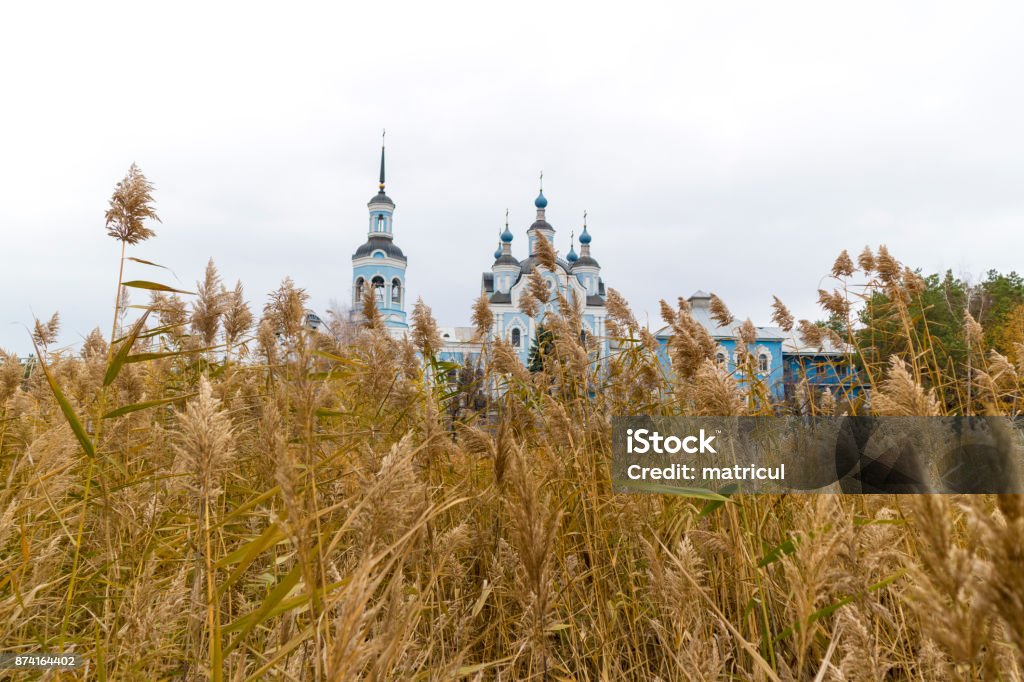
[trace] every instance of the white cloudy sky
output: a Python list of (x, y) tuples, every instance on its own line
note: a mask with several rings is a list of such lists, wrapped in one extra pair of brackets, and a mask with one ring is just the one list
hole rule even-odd
[(65, 321), (61, 343), (74, 344), (96, 324), (107, 325), (116, 281), (117, 243), (104, 235), (102, 217), (110, 191), (134, 160), (154, 182), (163, 226), (132, 255), (169, 265), (182, 285), (192, 285), (211, 255), (229, 281), (241, 278), (256, 305), (287, 274), (310, 292), (316, 310), (350, 295), (350, 254), (365, 237), (366, 202), (375, 190), (380, 128), (389, 129), (389, 193), (397, 204), (397, 241), (409, 257), (409, 291), (432, 306), (442, 325), (465, 324), (508, 206), (521, 258), (541, 168), (561, 251), (587, 208), (595, 254), (608, 284), (621, 290), (641, 315), (657, 316), (657, 301), (703, 288), (720, 294), (737, 314), (766, 323), (771, 293), (778, 294), (803, 316), (814, 316), (815, 292), (838, 250), (886, 242), (897, 256), (928, 271), (950, 268), (959, 274), (1024, 268), (1024, 96), (1022, 92), (1024, 4), (918, 2), (838, 3), (619, 3), (606, 10), (593, 3), (160, 3), (18, 3), (4, 7), (0, 38), (0, 347), (27, 352), (26, 325), (59, 309)]

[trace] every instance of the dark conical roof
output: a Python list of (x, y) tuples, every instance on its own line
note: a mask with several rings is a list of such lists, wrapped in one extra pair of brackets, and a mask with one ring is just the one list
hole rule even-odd
[(593, 258), (588, 255), (584, 255), (579, 257), (578, 259), (573, 262), (572, 267), (574, 270), (576, 267), (585, 266), (600, 267), (598, 262)]
[(505, 265), (520, 266), (520, 262), (513, 256), (509, 254), (500, 254), (492, 266)]
[(392, 239), (378, 236), (371, 236), (368, 240), (357, 249), (353, 255), (354, 258), (369, 256), (375, 251), (379, 250), (384, 252), (386, 256), (403, 261), (407, 260), (401, 249), (394, 243)]
[(382, 188), (377, 194), (372, 197), (368, 203), (371, 204), (386, 204), (394, 207), (395, 205), (392, 199), (390, 199), (384, 192)]

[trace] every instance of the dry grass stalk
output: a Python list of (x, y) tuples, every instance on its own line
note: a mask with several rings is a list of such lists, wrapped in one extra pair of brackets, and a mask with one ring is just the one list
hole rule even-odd
[(472, 320), (475, 330), (475, 338), (481, 340), (487, 339), (490, 334), (494, 321), (494, 317), (490, 307), (490, 303), (486, 294), (482, 294), (476, 300), (473, 307)]
[(940, 416), (940, 409), (933, 390), (926, 391), (915, 380), (902, 360), (894, 355), (890, 360), (889, 373), (884, 382), (872, 399), (872, 408), (876, 414), (888, 416)]
[(443, 344), (439, 330), (430, 308), (423, 303), (422, 299), (418, 299), (412, 311), (411, 320), (412, 324), (411, 337), (414, 344), (424, 357), (432, 358), (439, 352)]
[(772, 321), (784, 331), (789, 333), (793, 328), (795, 319), (789, 310), (777, 296), (773, 296), (773, 302), (772, 306), (773, 312), (772, 317)]
[(712, 318), (720, 327), (727, 327), (731, 325), (734, 319), (732, 314), (722, 299), (712, 293), (710, 300), (710, 309)]
[(105, 215), (107, 232), (111, 236), (126, 244), (136, 244), (155, 236), (155, 232), (147, 225), (146, 221), (161, 222), (153, 206), (152, 192), (154, 188), (137, 165), (133, 163), (123, 180), (118, 183), (110, 200), (108, 209)]

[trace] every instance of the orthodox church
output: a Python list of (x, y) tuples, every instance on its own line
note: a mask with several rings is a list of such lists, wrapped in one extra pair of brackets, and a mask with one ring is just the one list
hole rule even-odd
[[(549, 302), (534, 319), (519, 310), (520, 299), (526, 290), (530, 273), (538, 266), (536, 251), (538, 239), (541, 235), (551, 243), (555, 243), (555, 229), (546, 219), (547, 200), (542, 187), (534, 202), (536, 218), (526, 231), (528, 253), (522, 261), (513, 256), (514, 235), (506, 221), (491, 267), (481, 277), (481, 292), (487, 295), (494, 320), (491, 337), (507, 339), (525, 364), (545, 312), (558, 305), (557, 300)], [(366, 241), (353, 253), (352, 310), (357, 316), (366, 287), (373, 287), (378, 307), (391, 334), (401, 337), (408, 329), (406, 278), (407, 258), (395, 242), (394, 225), (395, 202), (385, 193), (385, 151), (382, 145), (378, 191), (368, 202), (369, 216)], [(601, 266), (591, 253), (591, 238), (585, 218), (579, 239), (580, 253), (576, 253), (574, 243), (564, 259), (558, 257), (555, 271), (542, 273), (553, 295), (557, 290), (570, 301), (573, 295), (583, 304), (583, 334), (593, 338), (601, 355), (608, 353), (608, 342), (605, 337), (605, 285), (601, 277)], [(470, 326), (441, 329), (444, 344), (441, 360), (464, 363), (480, 352), (480, 345), (472, 340), (474, 330)]]
[(491, 337), (506, 339), (518, 353), (523, 363), (527, 361), (532, 339), (536, 338), (539, 324), (543, 324), (543, 314), (558, 305), (555, 293), (561, 293), (566, 300), (579, 300), (582, 305), (583, 334), (592, 338), (597, 343), (600, 355), (607, 355), (608, 349), (605, 334), (605, 285), (600, 275), (600, 265), (591, 254), (591, 237), (585, 220), (579, 240), (581, 251), (577, 255), (574, 243), (564, 259), (557, 258), (555, 270), (542, 272), (553, 299), (535, 319), (520, 311), (520, 300), (528, 285), (528, 277), (538, 265), (536, 253), (538, 238), (542, 236), (550, 243), (555, 244), (555, 229), (546, 219), (547, 200), (542, 187), (534, 203), (537, 217), (526, 231), (528, 256), (520, 262), (512, 253), (514, 237), (506, 221), (492, 267), (481, 275), (481, 292), (487, 295), (495, 322)]
[[(521, 261), (512, 253), (515, 237), (506, 220), (490, 269), (482, 273), (480, 291), (486, 295), (494, 321), (490, 336), (507, 340), (525, 365), (545, 314), (559, 304), (555, 296), (534, 319), (519, 309), (531, 272), (538, 267), (537, 244), (540, 235), (554, 245), (556, 230), (546, 217), (548, 202), (542, 186), (534, 202), (535, 220), (526, 230), (527, 254)], [(352, 255), (352, 315), (358, 316), (366, 287), (373, 287), (378, 308), (390, 333), (399, 338), (408, 332), (407, 258), (395, 242), (394, 223), (395, 203), (385, 192), (385, 151), (382, 144), (378, 192), (367, 202), (369, 212), (366, 240)], [(757, 361), (758, 379), (766, 381), (777, 400), (790, 396), (795, 383), (806, 380), (813, 390), (839, 389), (853, 378), (842, 369), (849, 350), (830, 347), (808, 348), (794, 335), (775, 327), (757, 327), (757, 342), (751, 350)], [(591, 253), (592, 241), (585, 214), (577, 254), (574, 239), (570, 237), (570, 248), (564, 259), (557, 258), (555, 271), (541, 271), (551, 292), (559, 291), (569, 301), (573, 295), (583, 305), (581, 333), (591, 337), (601, 358), (613, 351), (606, 333), (606, 287), (601, 275), (601, 266)], [(716, 361), (726, 372), (739, 372), (735, 354), (737, 344), (734, 328), (718, 326), (710, 314), (710, 295), (699, 291), (688, 299), (695, 319), (707, 329), (717, 344)], [(439, 359), (462, 364), (475, 360), (481, 352), (481, 344), (473, 339), (474, 327), (449, 327), (440, 329), (444, 343)], [(661, 358), (667, 369), (669, 359), (666, 350), (671, 330), (666, 327), (655, 333), (661, 347)]]

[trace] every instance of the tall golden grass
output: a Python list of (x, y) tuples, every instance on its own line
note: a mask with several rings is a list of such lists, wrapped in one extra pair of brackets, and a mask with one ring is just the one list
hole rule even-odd
[[(194, 296), (145, 280), (124, 281), (124, 270), (152, 267), (124, 250), (153, 236), (151, 185), (134, 166), (112, 198), (107, 227), (121, 249), (111, 335), (93, 332), (78, 353), (53, 348), (60, 319), (36, 325), (37, 360), (29, 370), (5, 353), (0, 372), (0, 651), (80, 651), (86, 666), (68, 676), (92, 679), (369, 680), (714, 680), (1021, 679), (1024, 668), (1024, 504), (1019, 497), (735, 496), (724, 503), (682, 496), (612, 495), (609, 477), (610, 417), (617, 414), (764, 414), (771, 410), (764, 386), (740, 384), (712, 363), (714, 345), (682, 300), (661, 310), (672, 330), (670, 374), (657, 359), (658, 343), (615, 291), (608, 292), (609, 330), (618, 349), (605, 363), (579, 338), (580, 307), (566, 300), (544, 320), (554, 339), (540, 372), (528, 373), (504, 342), (489, 337), (490, 313), (480, 301), (473, 312), (485, 360), (458, 383), (435, 354), (441, 343), (428, 307), (418, 303), (409, 340), (387, 336), (371, 296), (364, 301), (362, 324), (330, 319), (327, 332), (313, 333), (306, 323), (306, 294), (288, 279), (270, 296), (257, 320), (238, 285), (227, 289), (211, 262)], [(818, 413), (946, 414), (959, 405), (965, 413), (1011, 414), (1021, 405), (1023, 368), (975, 344), (971, 380), (934, 364), (929, 341), (904, 319), (904, 353), (860, 368), (875, 387), (870, 405), (855, 397), (803, 394), (804, 406)], [(918, 290), (916, 275), (881, 248), (854, 261), (843, 252), (832, 271), (837, 289), (821, 296), (826, 308), (849, 316), (857, 298), (886, 291), (896, 321)], [(793, 318), (776, 298), (776, 322), (814, 342), (833, 331)], [(149, 303), (128, 309), (124, 290), (150, 291)], [(732, 324), (726, 305), (716, 299), (715, 314)], [(749, 323), (739, 323), (739, 338), (751, 344)]]

